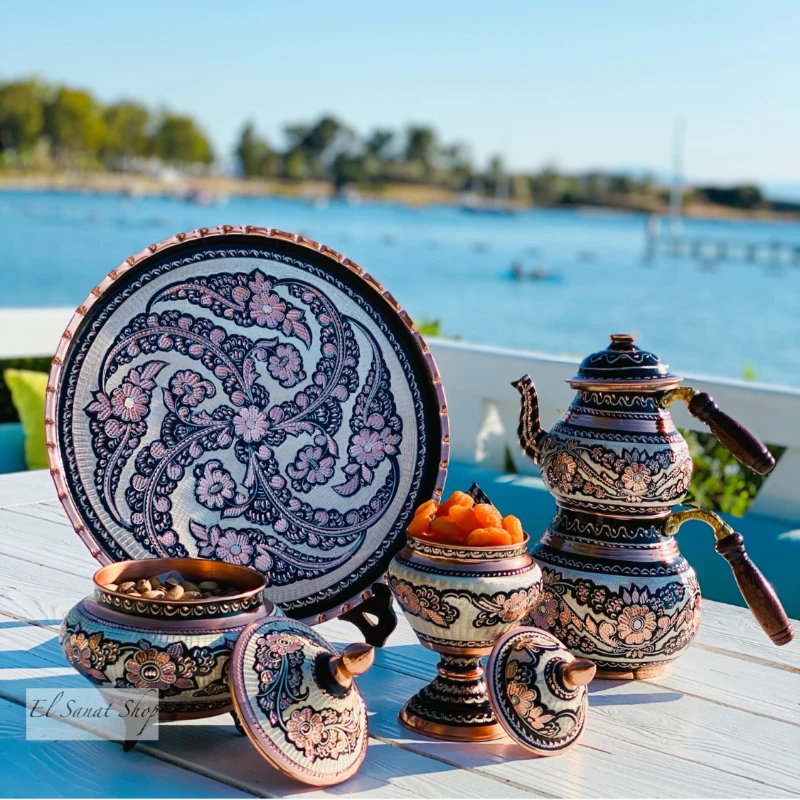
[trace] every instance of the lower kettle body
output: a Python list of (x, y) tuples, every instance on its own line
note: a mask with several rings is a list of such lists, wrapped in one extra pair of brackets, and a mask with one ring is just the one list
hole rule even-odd
[(701, 596), (695, 572), (680, 554), (675, 538), (662, 536), (660, 522), (652, 520), (618, 520), (560, 510), (531, 554), (543, 570), (543, 583), (539, 599), (526, 622), (551, 631), (576, 655), (590, 659), (597, 665), (597, 678), (616, 679), (639, 679), (657, 675), (690, 645), (700, 622)]

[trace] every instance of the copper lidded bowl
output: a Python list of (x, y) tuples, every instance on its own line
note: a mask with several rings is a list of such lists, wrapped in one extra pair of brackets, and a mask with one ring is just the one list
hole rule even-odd
[[(164, 721), (206, 717), (231, 711), (233, 707), (227, 675), (233, 645), (244, 628), (251, 623), (283, 613), (264, 596), (265, 580), (256, 570), (221, 562), (187, 558), (120, 561), (102, 568), (94, 574), (94, 595), (79, 602), (68, 612), (61, 626), (60, 642), (70, 664), (99, 688), (156, 689), (159, 694), (159, 718)], [(194, 583), (210, 579), (242, 589), (236, 595), (181, 601), (132, 597), (104, 588), (107, 584), (152, 577), (167, 572), (177, 572)]]
[(388, 570), (389, 584), (419, 640), (424, 646), (441, 654), (437, 678), (408, 701), (400, 714), (400, 721), (407, 727), (437, 738), (472, 741), (498, 738), (504, 734), (488, 698), (481, 657), (490, 653), (501, 636), (517, 627), (532, 610), (539, 596), (542, 571), (527, 553), (529, 539), (526, 533), (523, 542), (506, 546), (480, 548), (436, 543), (409, 535), (406, 547), (394, 558)]

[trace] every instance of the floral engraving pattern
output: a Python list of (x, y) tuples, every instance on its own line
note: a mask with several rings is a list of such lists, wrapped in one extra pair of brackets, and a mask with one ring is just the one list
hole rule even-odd
[[(219, 670), (221, 659), (226, 665), (231, 651), (227, 643), (216, 647), (188, 647), (182, 641), (160, 647), (143, 638), (137, 642), (116, 640), (108, 637), (102, 632), (86, 633), (79, 624), (68, 625), (66, 619), (61, 627), (60, 641), (69, 663), (80, 672), (100, 683), (113, 685), (117, 688), (157, 689), (160, 698), (169, 698), (186, 693), (199, 697), (228, 692), (226, 680), (213, 681), (201, 689), (197, 678), (208, 676)], [(122, 675), (113, 679), (108, 668), (121, 663)]]
[(613, 657), (617, 659), (635, 661), (674, 655), (686, 647), (695, 635), (700, 619), (700, 593), (696, 579), (692, 576), (687, 582), (674, 581), (653, 589), (633, 584), (613, 589), (588, 579), (566, 580), (560, 572), (544, 567), (541, 594), (526, 622), (550, 631), (574, 651), (591, 658)]
[(642, 504), (672, 505), (684, 496), (691, 479), (692, 463), (687, 452), (682, 454), (671, 448), (650, 451), (628, 446), (620, 451), (597, 444), (585, 444), (577, 439), (564, 440), (555, 436), (547, 440), (542, 453), (543, 476), (549, 489), (557, 495), (570, 499), (592, 501), (613, 501), (638, 507)]
[(119, 643), (105, 638), (101, 632), (87, 634), (79, 629), (68, 629), (65, 619), (61, 627), (60, 639), (62, 647), (69, 662), (76, 670), (91, 677), (100, 682), (108, 682), (104, 672), (108, 665), (116, 663), (120, 654)]
[[(257, 271), (188, 278), (166, 286), (151, 297), (145, 310), (131, 319), (117, 336), (102, 362), (91, 402), (85, 408), (96, 460), (95, 485), (113, 519), (153, 556), (180, 557), (191, 555), (173, 514), (173, 498), (183, 482), (190, 482), (198, 510), (185, 523), (200, 556), (254, 567), (265, 573), (272, 585), (285, 585), (323, 575), (338, 568), (362, 547), (368, 530), (382, 518), (397, 493), (403, 426), (395, 405), (389, 370), (375, 338), (359, 321), (340, 312), (323, 292), (303, 280), (280, 279)], [(347, 510), (306, 502), (301, 498), (324, 485), (341, 498), (364, 494)], [(226, 320), (271, 336), (250, 338), (222, 328)], [(132, 458), (134, 466), (123, 495), (127, 508), (122, 508), (118, 491), (121, 475)], [(181, 355), (181, 368), (170, 373), (167, 361), (153, 357), (160, 353)], [(239, 517), (252, 525), (222, 528), (206, 512), (228, 521)], [(148, 432), (148, 419), (158, 397), (160, 429)], [(290, 460), (278, 449), (291, 439), (298, 443)], [(187, 303), (212, 316), (196, 316), (183, 309)], [(182, 300), (182, 308), (163, 307)], [(312, 348), (319, 349), (312, 369)]]
[(499, 699), (500, 706), (497, 712), (510, 721), (515, 732), (538, 749), (557, 750), (567, 746), (579, 735), (584, 719), (582, 704), (564, 703), (560, 701), (577, 697), (577, 692), (565, 697), (561, 691), (553, 693), (550, 681), (545, 681), (547, 691), (543, 687), (539, 676), (553, 672), (553, 665), (564, 660), (557, 654), (561, 647), (558, 641), (542, 631), (532, 631), (516, 635), (499, 653), (494, 665), (495, 670), (502, 673), (507, 689)]
[(479, 612), (472, 621), (472, 628), (482, 628), (509, 624), (524, 618), (534, 606), (539, 594), (539, 586), (534, 586), (509, 592), (501, 592), (493, 594), (476, 593), (460, 590), (439, 590), (430, 586), (416, 586), (390, 575), (390, 586), (396, 597), (407, 613), (431, 622), (438, 627), (449, 628), (460, 616), (459, 608), (446, 601), (454, 599), (465, 599)]
[(310, 697), (310, 688), (304, 685), (303, 665), (306, 659), (302, 638), (289, 631), (282, 631), (257, 636), (253, 667), (259, 677), (257, 704), (267, 717), (272, 726), (281, 730), (287, 740), (312, 763), (318, 759), (338, 760), (343, 754), (355, 753), (360, 733), (358, 716), (353, 708), (346, 708), (340, 711), (330, 707), (316, 708), (310, 705), (295, 708), (285, 717), (285, 712), (290, 708), (298, 705)]

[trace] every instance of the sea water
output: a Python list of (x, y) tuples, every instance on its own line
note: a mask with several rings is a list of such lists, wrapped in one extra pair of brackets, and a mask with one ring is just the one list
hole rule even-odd
[[(676, 370), (734, 378), (751, 377), (769, 383), (800, 387), (800, 265), (759, 263), (660, 255), (652, 260), (645, 259), (646, 215), (580, 210), (532, 210), (510, 215), (472, 213), (453, 207), (411, 208), (397, 205), (335, 201), (325, 204), (283, 198), (233, 198), (222, 204), (201, 206), (178, 199), (157, 197), (134, 199), (113, 195), (31, 192), (0, 192), (0, 307), (77, 306), (108, 271), (150, 243), (196, 227), (229, 224), (269, 226), (303, 234), (342, 252), (382, 282), (416, 321), (440, 320), (442, 334), (466, 341), (578, 357), (604, 347), (610, 333), (633, 333), (641, 346), (655, 351)], [(778, 241), (800, 246), (800, 223), (689, 220), (682, 223), (685, 237), (767, 243)], [(525, 274), (535, 269), (544, 280), (515, 280), (510, 276), (515, 262)]]

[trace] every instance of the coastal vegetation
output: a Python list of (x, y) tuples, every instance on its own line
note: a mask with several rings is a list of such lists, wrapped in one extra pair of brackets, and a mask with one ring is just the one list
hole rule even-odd
[[(475, 163), (465, 142), (444, 142), (431, 126), (414, 124), (401, 131), (378, 127), (363, 136), (335, 115), (324, 114), (313, 120), (285, 125), (281, 142), (270, 142), (246, 121), (233, 154), (239, 185), (227, 180), (224, 191), (328, 194), (356, 190), (363, 194), (412, 202), (451, 202), (465, 193), (475, 198), (490, 197), (518, 206), (597, 206), (662, 213), (668, 208), (668, 190), (649, 175), (592, 171), (570, 175), (551, 165), (529, 173), (508, 170), (499, 154), (484, 164)], [(189, 116), (166, 109), (152, 110), (138, 101), (124, 100), (104, 105), (86, 90), (27, 79), (0, 83), (0, 175), (27, 176), (62, 173), (115, 176), (158, 175), (169, 169), (199, 179), (220, 175), (226, 154), (215, 153), (201, 125)], [(713, 209), (739, 213), (800, 212), (800, 204), (769, 202), (757, 186), (713, 187), (687, 188), (683, 200), (688, 213), (713, 213)], [(104, 185), (119, 185), (119, 181), (107, 180)]]

